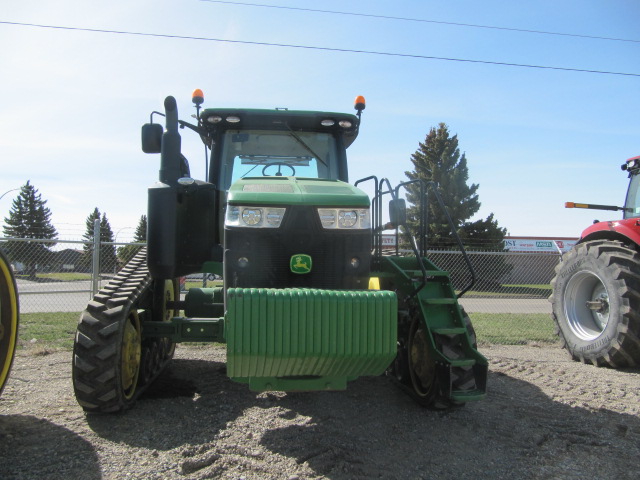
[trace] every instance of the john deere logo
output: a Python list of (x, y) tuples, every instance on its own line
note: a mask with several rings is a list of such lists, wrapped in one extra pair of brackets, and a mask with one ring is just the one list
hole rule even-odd
[(290, 262), (290, 268), (291, 272), (298, 274), (305, 274), (310, 272), (312, 268), (312, 260), (310, 256), (305, 254), (296, 254), (291, 257)]

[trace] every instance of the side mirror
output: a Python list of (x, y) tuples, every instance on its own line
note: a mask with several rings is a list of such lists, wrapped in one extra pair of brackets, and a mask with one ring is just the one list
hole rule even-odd
[(401, 225), (405, 225), (407, 220), (406, 207), (406, 203), (405, 199), (397, 199), (389, 201), (389, 211), (390, 223), (396, 226)]
[(141, 135), (142, 149), (144, 153), (161, 153), (161, 146), (163, 131), (162, 124), (147, 123), (142, 126)]

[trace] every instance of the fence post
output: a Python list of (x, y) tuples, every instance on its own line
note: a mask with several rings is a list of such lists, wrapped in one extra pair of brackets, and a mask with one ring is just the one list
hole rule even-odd
[(92, 269), (92, 298), (99, 290), (100, 268), (100, 218), (94, 220), (93, 241)]

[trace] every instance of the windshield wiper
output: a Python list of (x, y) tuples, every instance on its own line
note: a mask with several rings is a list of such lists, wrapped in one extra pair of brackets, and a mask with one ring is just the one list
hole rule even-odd
[(285, 123), (285, 124), (289, 131), (291, 136), (295, 139), (310, 153), (326, 167), (328, 168), (328, 166), (326, 162), (306, 143), (294, 132), (288, 124), (289, 123)]

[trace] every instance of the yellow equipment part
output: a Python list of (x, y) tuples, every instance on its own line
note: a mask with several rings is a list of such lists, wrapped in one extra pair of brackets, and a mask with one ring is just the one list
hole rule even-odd
[(0, 251), (0, 393), (1, 393), (8, 378), (10, 369), (13, 361), (17, 340), (19, 313), (18, 297), (16, 284), (11, 267), (6, 257)]

